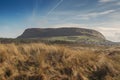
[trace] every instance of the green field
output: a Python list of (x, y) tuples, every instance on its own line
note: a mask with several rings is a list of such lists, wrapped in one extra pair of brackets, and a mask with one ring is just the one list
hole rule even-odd
[(44, 40), (48, 40), (55, 41), (56, 40), (65, 41), (78, 42), (84, 42), (82, 41), (86, 42), (84, 41), (89, 42), (87, 41), (94, 42), (98, 42), (103, 41), (103, 39), (99, 39), (94, 37), (84, 36), (63, 36), (59, 37), (52, 37), (42, 39)]

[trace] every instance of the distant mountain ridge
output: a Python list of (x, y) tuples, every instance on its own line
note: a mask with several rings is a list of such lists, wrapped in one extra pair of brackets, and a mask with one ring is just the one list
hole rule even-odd
[(101, 39), (105, 40), (105, 37), (103, 36), (104, 35), (99, 32), (95, 30), (82, 28), (30, 28), (26, 29), (23, 33), (23, 34), (16, 38), (22, 38), (20, 39), (29, 38), (45, 38), (54, 37), (69, 36), (87, 36), (99, 39)]

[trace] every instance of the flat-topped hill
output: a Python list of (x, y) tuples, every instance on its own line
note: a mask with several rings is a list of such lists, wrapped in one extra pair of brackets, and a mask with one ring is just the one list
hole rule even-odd
[(84, 36), (96, 38), (101, 39), (105, 39), (105, 37), (99, 32), (95, 30), (90, 29), (78, 28), (29, 28), (25, 30), (22, 35), (17, 38), (46, 38), (55, 37), (70, 36)]

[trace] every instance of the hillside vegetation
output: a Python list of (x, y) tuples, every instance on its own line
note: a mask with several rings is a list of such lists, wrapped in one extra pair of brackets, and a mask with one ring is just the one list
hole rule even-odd
[(82, 28), (31, 28), (27, 29), (23, 32), (24, 33), (17, 38), (23, 39), (26, 38), (47, 38), (54, 37), (69, 36), (81, 36), (92, 37), (92, 38), (105, 40), (105, 37), (99, 32), (95, 30)]
[[(117, 45), (117, 43), (110, 41), (105, 38), (103, 34), (95, 30), (82, 28), (68, 27), (70, 28), (65, 27), (61, 28), (29, 28), (25, 30), (22, 34), (15, 39), (16, 42), (16, 40), (21, 42), (22, 39), (22, 42), (26, 42), (26, 39), (28, 43), (30, 41), (34, 42), (39, 41), (56, 43), (56, 42), (60, 43), (58, 42), (62, 43), (61, 42), (67, 43), (66, 42), (78, 44), (93, 45), (106, 45), (108, 46), (111, 45), (109, 46), (113, 45)], [(3, 40), (2, 42), (4, 42)]]
[(0, 80), (120, 80), (120, 47), (112, 48), (95, 48), (97, 49), (93, 48), (86, 47), (76, 48), (59, 45), (50, 45), (42, 43), (32, 43), (28, 44), (0, 44)]

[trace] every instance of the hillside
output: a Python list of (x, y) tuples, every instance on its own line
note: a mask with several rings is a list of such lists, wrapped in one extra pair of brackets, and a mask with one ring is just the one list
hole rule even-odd
[(81, 28), (28, 28), (30, 29), (26, 29), (22, 35), (17, 38), (49, 38), (54, 37), (69, 36), (85, 36), (93, 38), (101, 39), (105, 39), (105, 37), (99, 32), (94, 30)]

